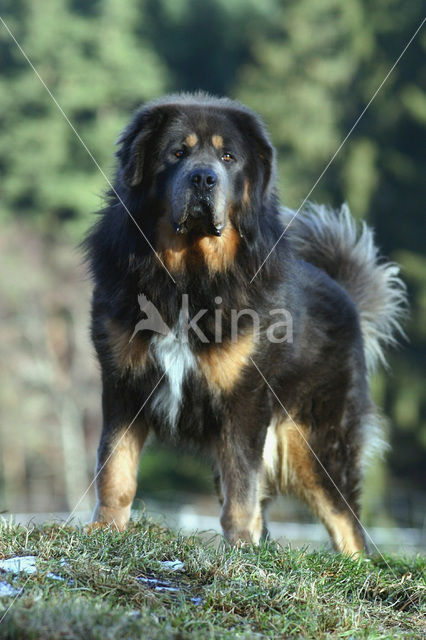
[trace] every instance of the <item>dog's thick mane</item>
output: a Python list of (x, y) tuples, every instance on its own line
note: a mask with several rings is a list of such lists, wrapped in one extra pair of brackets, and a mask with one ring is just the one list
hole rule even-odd
[(144, 108), (148, 109), (166, 106), (181, 108), (185, 109), (193, 107), (200, 107), (219, 110), (230, 110), (234, 111), (237, 109), (242, 112), (251, 115), (256, 118), (256, 122), (260, 122), (259, 116), (255, 115), (251, 109), (239, 101), (223, 96), (215, 96), (201, 90), (193, 93), (185, 92), (172, 93), (144, 104)]
[[(108, 192), (106, 199), (106, 207), (99, 212), (99, 219), (88, 235), (82, 246), (86, 254), (88, 263), (95, 280), (109, 278), (112, 292), (123, 278), (134, 278), (139, 273), (140, 287), (146, 282), (151, 284), (146, 290), (151, 291), (152, 283), (158, 283), (161, 299), (165, 298), (165, 291), (173, 290), (177, 287), (152, 249), (155, 238), (144, 226), (145, 239), (132, 218), (138, 221), (146, 212), (144, 203), (135, 194), (128, 192), (119, 193), (122, 203), (116, 193)], [(244, 296), (244, 306), (249, 305), (248, 299), (252, 297), (259, 299), (268, 291), (274, 291), (275, 282), (281, 279), (289, 257), (287, 237), (282, 239), (276, 249), (268, 258), (251, 285), (248, 283), (269, 253), (271, 248), (278, 240), (282, 231), (282, 224), (275, 197), (271, 197), (267, 209), (261, 214), (256, 235), (252, 238), (241, 237), (235, 258), (224, 273), (209, 274), (207, 269), (197, 274), (184, 273), (179, 276), (180, 285), (186, 290), (191, 281), (196, 286), (196, 280), (200, 280), (200, 291), (204, 289), (203, 283), (210, 281), (211, 296), (218, 295), (222, 292), (247, 292)], [(115, 272), (111, 270), (111, 264), (116, 266)], [(147, 212), (155, 218), (155, 212)]]

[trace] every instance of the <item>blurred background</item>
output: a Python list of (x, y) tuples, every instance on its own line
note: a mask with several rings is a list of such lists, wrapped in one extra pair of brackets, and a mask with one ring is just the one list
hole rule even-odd
[[(262, 114), (279, 155), (279, 192), (284, 204), (297, 209), (423, 19), (423, 1), (380, 0), (144, 0), (0, 0), (0, 14), (106, 175), (112, 176), (114, 142), (135, 106), (168, 91), (201, 89), (239, 99)], [(99, 374), (88, 332), (90, 285), (78, 246), (101, 203), (105, 180), (1, 22), (0, 27), (0, 511), (4, 513), (54, 513), (90, 509), (94, 501), (93, 490), (78, 502), (92, 478), (101, 419)], [(425, 222), (426, 30), (422, 28), (309, 199), (338, 206), (346, 200), (355, 216), (375, 226), (377, 242), (386, 256), (401, 263), (410, 298), (411, 314), (405, 328), (409, 339), (389, 355), (390, 371), (377, 373), (373, 381), (374, 397), (389, 419), (387, 428), (391, 449), (385, 460), (374, 464), (366, 478), (364, 522), (388, 534), (389, 545), (421, 547), (425, 530), (426, 440), (426, 289)], [(136, 506), (159, 514), (172, 514), (181, 526), (204, 528), (219, 524), (209, 468), (188, 455), (178, 454), (151, 443), (143, 455)], [(289, 540), (313, 541), (319, 533), (306, 510), (291, 499), (283, 499), (270, 513), (278, 534)], [(291, 534), (294, 521), (307, 525)], [(392, 535), (399, 528), (410, 534)]]

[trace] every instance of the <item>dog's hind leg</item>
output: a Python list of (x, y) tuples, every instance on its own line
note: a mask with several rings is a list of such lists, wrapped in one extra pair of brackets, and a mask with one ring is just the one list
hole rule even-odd
[(136, 491), (136, 478), (140, 453), (146, 438), (148, 431), (144, 424), (133, 423), (130, 428), (128, 424), (112, 429), (104, 427), (98, 451), (98, 459), (95, 479), (97, 502), (91, 522), (108, 523), (114, 525), (120, 530), (124, 529), (129, 521), (131, 505)]
[[(353, 487), (351, 491), (347, 492), (343, 478), (345, 472), (344, 468), (340, 475), (336, 471), (340, 466), (334, 464), (333, 482), (327, 472), (327, 460), (321, 461), (321, 454), (314, 455), (315, 447), (312, 449), (310, 434), (308, 429), (289, 420), (285, 420), (277, 426), (277, 437), (279, 444), (279, 468), (281, 490), (291, 489), (307, 503), (324, 524), (328, 531), (336, 549), (349, 555), (363, 551), (366, 547), (362, 527), (359, 520), (359, 508), (357, 502), (357, 487)], [(357, 463), (353, 459), (352, 466)], [(323, 468), (319, 461), (323, 463)]]

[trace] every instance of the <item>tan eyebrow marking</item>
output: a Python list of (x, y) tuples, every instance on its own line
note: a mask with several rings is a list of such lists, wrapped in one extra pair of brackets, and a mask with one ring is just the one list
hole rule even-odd
[(198, 138), (196, 134), (195, 133), (191, 133), (186, 137), (185, 142), (189, 147), (194, 147), (196, 144), (198, 140)]
[(213, 146), (217, 149), (221, 149), (223, 146), (223, 140), (222, 136), (216, 134), (212, 136), (212, 140)]

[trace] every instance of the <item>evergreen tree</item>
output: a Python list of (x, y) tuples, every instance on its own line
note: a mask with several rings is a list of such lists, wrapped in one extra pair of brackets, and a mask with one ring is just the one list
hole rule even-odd
[[(67, 116), (82, 138), (105, 173), (111, 175), (111, 152), (118, 133), (129, 117), (129, 112), (143, 100), (153, 98), (164, 91), (167, 77), (166, 69), (156, 54), (134, 30), (144, 6), (137, 0), (119, 4), (113, 0), (91, 3), (81, 1), (49, 0), (39, 3), (28, 0), (21, 0), (10, 5), (2, 15), (14, 35)], [(86, 221), (90, 212), (99, 206), (99, 196), (107, 185), (105, 180), (4, 27), (0, 24), (0, 49), (6, 62), (0, 74), (0, 106), (2, 133), (0, 140), (0, 166), (2, 170), (2, 214), (35, 218), (43, 228), (51, 228), (58, 219), (73, 220), (73, 229), (79, 231), (74, 219)]]

